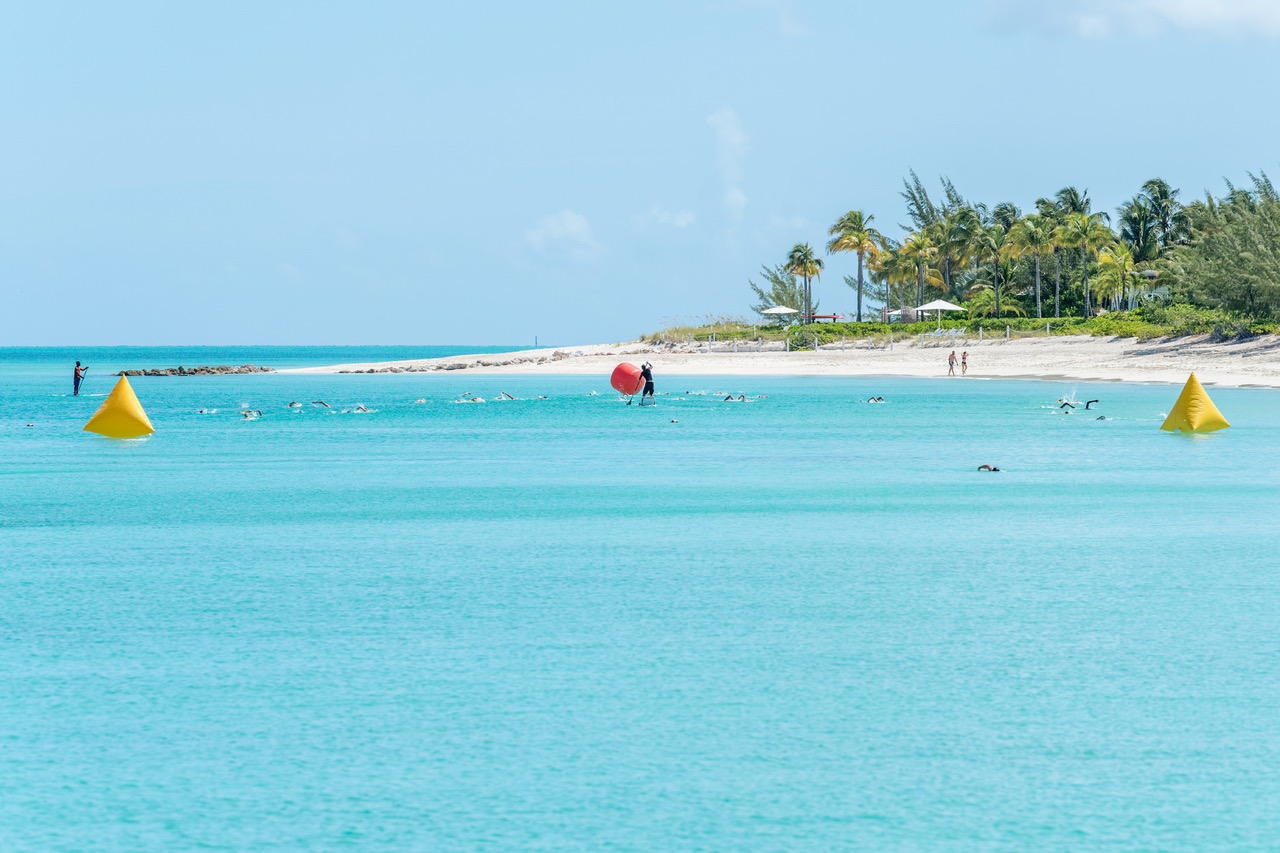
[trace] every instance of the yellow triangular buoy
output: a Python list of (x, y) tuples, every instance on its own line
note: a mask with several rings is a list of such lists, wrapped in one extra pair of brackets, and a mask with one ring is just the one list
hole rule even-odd
[(156, 432), (125, 376), (121, 375), (117, 384), (85, 426), (83, 430), (114, 438), (132, 438), (146, 435)]
[(1205, 433), (1222, 429), (1231, 426), (1216, 407), (1193, 372), (1160, 429), (1168, 431), (1198, 432)]

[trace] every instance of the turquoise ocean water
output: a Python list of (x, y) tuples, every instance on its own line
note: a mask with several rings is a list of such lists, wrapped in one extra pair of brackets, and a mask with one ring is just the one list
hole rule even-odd
[[(659, 390), (767, 394), (753, 403), (726, 403), (710, 394), (627, 408), (600, 377), (270, 375), (133, 380), (158, 433), (144, 440), (110, 441), (79, 431), (102, 398), (69, 398), (68, 354), (1, 350), (0, 368), (0, 850), (370, 849), (407, 850), (1249, 849), (1280, 845), (1280, 581), (1277, 577), (1280, 394), (1256, 390), (1210, 389), (1234, 428), (1208, 437), (1170, 436), (1157, 429), (1179, 389), (1167, 386), (940, 380), (670, 377), (656, 364)], [(268, 353), (212, 351), (194, 363), (304, 364), (354, 360), (321, 352)], [(1073, 389), (1112, 420), (1042, 408)], [(505, 390), (518, 401), (453, 404), (464, 391), (490, 399)], [(86, 392), (106, 393), (113, 379), (91, 372)], [(128, 354), (174, 367), (170, 351)], [(246, 405), (265, 414), (247, 423), (235, 411)], [(323, 398), (336, 408), (283, 408)]]

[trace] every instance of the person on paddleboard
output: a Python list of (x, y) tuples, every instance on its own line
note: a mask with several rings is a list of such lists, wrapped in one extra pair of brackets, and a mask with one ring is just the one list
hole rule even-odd
[(645, 396), (654, 397), (654, 384), (651, 363), (645, 362), (642, 366), (640, 377), (644, 379), (645, 383), (642, 393), (642, 403)]
[(73, 395), (78, 396), (80, 386), (88, 367), (82, 367), (80, 362), (77, 359), (74, 371), (73, 380)]

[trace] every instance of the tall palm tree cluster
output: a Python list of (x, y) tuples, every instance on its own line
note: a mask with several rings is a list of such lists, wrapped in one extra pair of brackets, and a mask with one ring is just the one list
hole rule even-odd
[[(1131, 308), (1156, 274), (1149, 272), (1192, 238), (1193, 212), (1178, 201), (1179, 192), (1159, 178), (1145, 182), (1138, 194), (1117, 209), (1116, 229), (1107, 213), (1094, 211), (1087, 191), (1069, 186), (1036, 201), (1035, 211), (1025, 213), (1008, 201), (991, 206), (966, 200), (944, 176), (941, 197), (935, 202), (913, 170), (901, 191), (909, 220), (896, 240), (873, 227), (875, 217), (859, 209), (849, 210), (830, 227), (827, 254), (846, 253), (857, 257), (857, 274), (844, 280), (857, 294), (856, 321), (863, 321), (865, 297), (888, 307), (912, 308), (938, 298), (961, 304), (974, 316), (1048, 315), (1047, 277), (1052, 266), (1052, 317), (1061, 317), (1063, 310), (1091, 317), (1096, 307)], [(825, 265), (808, 243), (798, 243), (778, 269), (803, 281), (800, 313), (805, 321), (813, 318), (812, 281), (819, 280)]]

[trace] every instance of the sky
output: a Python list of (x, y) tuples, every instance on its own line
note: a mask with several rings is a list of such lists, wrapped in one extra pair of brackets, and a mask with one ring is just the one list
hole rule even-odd
[[(1193, 198), (1264, 169), (1280, 177), (1280, 4), (1270, 0), (904, 0), (880, 4), (810, 0), (487, 3), (67, 3), (8, 4), (0, 16), (0, 345), (495, 344), (570, 344), (623, 341), (673, 322), (750, 313), (749, 281), (800, 242), (824, 246), (831, 223), (852, 207), (871, 213), (880, 229), (896, 237), (907, 217), (899, 193), (909, 168), (934, 189), (943, 174), (969, 199), (1024, 207), (1068, 184), (1089, 190), (1095, 209), (1112, 210), (1157, 175)], [(856, 258), (833, 255), (814, 291), (823, 308), (848, 312), (856, 300), (842, 278), (856, 271)]]

